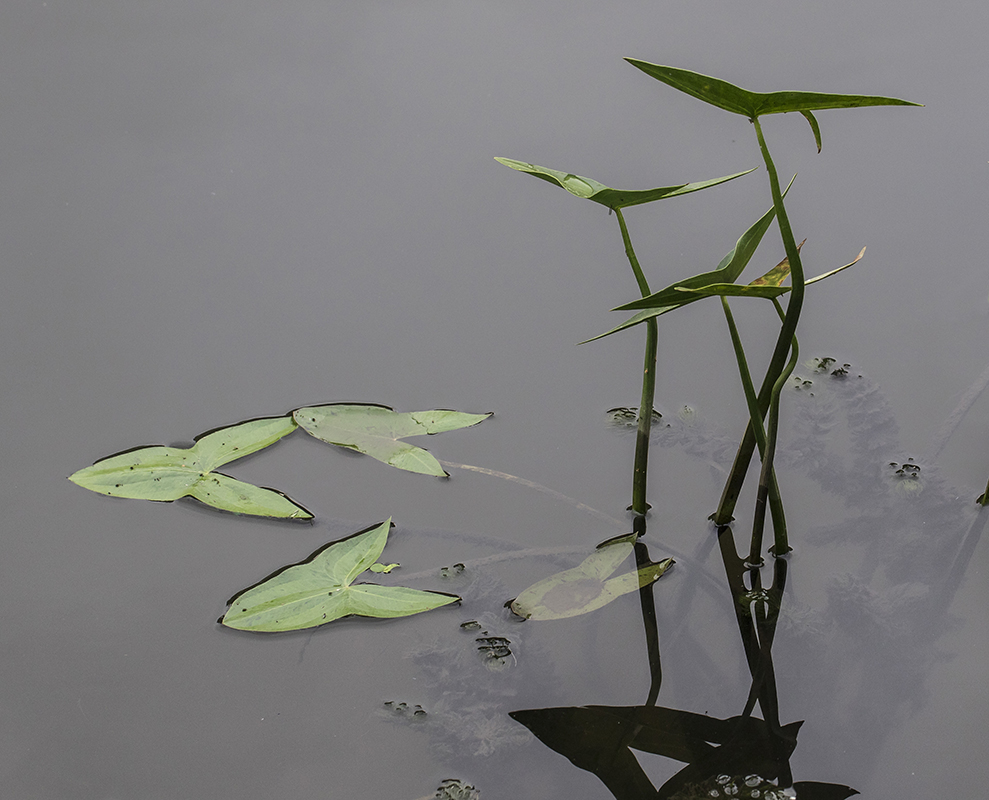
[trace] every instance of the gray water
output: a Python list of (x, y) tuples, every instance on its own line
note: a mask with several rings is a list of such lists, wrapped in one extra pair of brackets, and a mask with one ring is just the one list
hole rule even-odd
[[(506, 714), (526, 707), (643, 704), (650, 685), (637, 598), (626, 596), (591, 616), (561, 623), (511, 623), (501, 603), (626, 528), (633, 440), (607, 424), (607, 409), (638, 403), (641, 331), (574, 347), (622, 319), (606, 310), (636, 296), (616, 223), (605, 210), (496, 164), (499, 155), (584, 174), (615, 187), (642, 188), (713, 178), (761, 163), (748, 123), (661, 86), (621, 60), (626, 56), (710, 73), (755, 90), (793, 89), (902, 96), (926, 107), (821, 112), (822, 154), (800, 116), (771, 117), (763, 124), (781, 174), (799, 173), (787, 205), (810, 275), (834, 268), (869, 246), (859, 266), (809, 289), (800, 331), (803, 375), (817, 388), (785, 395), (780, 477), (795, 546), (774, 654), (782, 722), (805, 720), (791, 764), (796, 779), (848, 784), (870, 798), (981, 796), (986, 780), (987, 552), (973, 498), (985, 488), (987, 396), (977, 399), (945, 442), (937, 434), (985, 368), (989, 304), (981, 243), (989, 183), (984, 6), (952, 0), (940, 4), (715, 2), (74, 3), (10, 0), (0, 10), (0, 181), (3, 480), (0, 796), (23, 798), (422, 798), (448, 777), (474, 784), (485, 798), (610, 798), (606, 787), (530, 736)], [(741, 713), (750, 682), (709, 522), (745, 412), (722, 316), (712, 300), (662, 319), (657, 403), (671, 427), (659, 429), (651, 470), (650, 553), (679, 560), (655, 588), (663, 657), (662, 705), (723, 718)], [(439, 458), (521, 476), (617, 519), (613, 525), (547, 493), (469, 470), (442, 482), (341, 453), (299, 434), (228, 469), (236, 477), (285, 490), (317, 514), (313, 526), (236, 518), (185, 501), (164, 505), (97, 497), (64, 479), (96, 459), (140, 444), (177, 444), (223, 424), (338, 400), (495, 413), (491, 421), (425, 443)], [(385, 555), (423, 587), (463, 593), (464, 605), (397, 622), (343, 621), (315, 632), (263, 638), (218, 627), (228, 597), (331, 540), (391, 517), (399, 524)], [(771, 202), (763, 169), (726, 186), (627, 212), (634, 243), (654, 287), (712, 267)], [(459, 626), (472, 618), (514, 642), (514, 660), (492, 671)], [(764, 358), (775, 334), (768, 303), (734, 303), (747, 345)], [(812, 356), (853, 364), (847, 382), (813, 374)], [(648, 755), (639, 760), (658, 785), (683, 765)], [(767, 270), (783, 256), (772, 230), (755, 261)], [(423, 705), (425, 721), (395, 716), (385, 701)], [(923, 469), (916, 481), (887, 469), (912, 457)], [(744, 541), (752, 491), (739, 503), (737, 536)], [(465, 575), (443, 580), (436, 569), (465, 561)], [(529, 547), (568, 552), (507, 558)]]

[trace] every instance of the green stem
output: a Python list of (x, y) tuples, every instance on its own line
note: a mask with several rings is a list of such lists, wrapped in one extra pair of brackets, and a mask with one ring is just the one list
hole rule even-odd
[(746, 358), (729, 303), (726, 296), (722, 296), (721, 299), (733, 346), (752, 426), (761, 456), (765, 453), (765, 433), (762, 422), (762, 415), (752, 381)]
[[(764, 528), (766, 500), (774, 481), (773, 468), (778, 432), (780, 393), (796, 365), (799, 355), (798, 341), (794, 335), (791, 344), (791, 354), (786, 366), (774, 384), (770, 402), (766, 448), (763, 456), (753, 525), (752, 544), (750, 559), (753, 563), (761, 562), (762, 537)], [(790, 551), (785, 522), (781, 526), (774, 516), (774, 542), (773, 553), (779, 557)], [(777, 311), (785, 320), (785, 316), (777, 299), (772, 298)]]
[[(648, 458), (655, 387), (655, 377), (658, 343), (658, 325), (654, 318), (646, 321), (646, 347), (644, 361), (642, 390), (638, 413), (638, 422), (634, 463), (632, 501), (630, 510), (639, 515), (645, 515), (649, 507), (646, 496)], [(643, 298), (652, 293), (649, 285), (642, 271), (634, 251), (621, 209), (615, 209), (625, 246), (625, 251)]]
[[(796, 329), (805, 292), (805, 280), (799, 253), (790, 225), (783, 201), (778, 175), (765, 141), (760, 123), (757, 117), (752, 120), (769, 177), (776, 217), (784, 247), (790, 266), (792, 288), (780, 333), (758, 397), (760, 410), (764, 416), (768, 411), (774, 385), (784, 369)], [(734, 462), (718, 508), (712, 518), (719, 525), (730, 522), (756, 443), (755, 433), (750, 422), (747, 427)]]
[(648, 283), (640, 266), (631, 243), (630, 237), (628, 231), (621, 209), (614, 209), (621, 229), (626, 254), (628, 258), (642, 296), (645, 297), (652, 293)]
[[(765, 468), (768, 452), (769, 470), (766, 495), (762, 497), (762, 517), (753, 527), (760, 532), (757, 538), (754, 532), (750, 554), (750, 563), (761, 564), (762, 532), (764, 524), (765, 504), (767, 498), (772, 514), (774, 531), (782, 531), (785, 539), (786, 524), (782, 502), (772, 463), (772, 457), (775, 451), (775, 441), (769, 446), (763, 424), (763, 411), (760, 409), (741, 341), (727, 298), (722, 296), (722, 303), (729, 329), (750, 416), (749, 427), (753, 432)], [(759, 513), (759, 503), (757, 499), (757, 517)], [(777, 302), (776, 309), (782, 313)]]

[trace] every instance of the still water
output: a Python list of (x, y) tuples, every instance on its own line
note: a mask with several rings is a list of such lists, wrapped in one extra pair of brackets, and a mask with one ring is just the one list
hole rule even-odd
[[(782, 760), (795, 781), (850, 787), (871, 798), (980, 796), (986, 782), (984, 666), (989, 649), (986, 518), (973, 503), (989, 474), (985, 448), (989, 399), (978, 393), (989, 314), (980, 240), (987, 200), (985, 8), (953, 0), (936, 6), (879, 4), (565, 3), (75, 3), (11, 0), (0, 11), (0, 177), (5, 276), (0, 302), (3, 455), (0, 796), (23, 798), (383, 798), (465, 797), (578, 798), (641, 797), (728, 738), (725, 721), (744, 712), (753, 682), (741, 633), (772, 617), (771, 684), (787, 741)], [(924, 103), (925, 107), (822, 112), (823, 153), (799, 116), (764, 122), (780, 174), (800, 173), (786, 202), (810, 275), (833, 269), (869, 246), (860, 265), (809, 290), (801, 325), (801, 379), (786, 390), (778, 468), (795, 550), (743, 608), (731, 595), (732, 543), (709, 524), (746, 415), (722, 314), (712, 300), (662, 318), (647, 549), (678, 563), (654, 585), (654, 624), (635, 593), (574, 620), (517, 622), (503, 604), (545, 575), (578, 565), (600, 541), (627, 532), (633, 438), (606, 413), (639, 402), (641, 330), (574, 347), (619, 322), (607, 310), (636, 296), (616, 223), (605, 210), (499, 166), (493, 156), (515, 157), (632, 189), (703, 180), (760, 165), (749, 124), (659, 85), (621, 61), (625, 56), (697, 70), (752, 88), (882, 94)], [(344, 401), (496, 413), (478, 427), (429, 438), (426, 447), (453, 466), (449, 481), (408, 474), (298, 435), (229, 467), (237, 478), (286, 491), (317, 515), (313, 525), (238, 518), (183, 501), (165, 505), (98, 497), (64, 479), (100, 457), (142, 444), (187, 444), (202, 431), (307, 405)], [(229, 596), (325, 544), (392, 516), (397, 524), (383, 559), (403, 565), (386, 580), (461, 594), (463, 604), (396, 621), (345, 620), (312, 632), (264, 637), (217, 626)], [(713, 267), (771, 201), (763, 170), (725, 186), (626, 212), (638, 255), (655, 287)], [(766, 359), (776, 330), (768, 303), (734, 303), (751, 358)], [(735, 544), (744, 553), (754, 488), (749, 485), (736, 513)], [(783, 256), (772, 229), (750, 271), (767, 270)], [(819, 369), (824, 356), (848, 365), (846, 376)]]

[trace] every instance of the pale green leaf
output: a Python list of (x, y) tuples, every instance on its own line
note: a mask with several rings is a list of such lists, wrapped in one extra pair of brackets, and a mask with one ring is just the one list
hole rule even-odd
[(240, 481), (219, 472), (211, 472), (199, 480), (190, 488), (189, 495), (206, 504), (222, 510), (248, 515), (283, 518), (310, 519), (313, 515), (301, 507), (281, 492)]
[(496, 157), (496, 161), (518, 171), (527, 173), (565, 189), (573, 195), (593, 201), (612, 209), (618, 209), (651, 202), (656, 200), (683, 195), (726, 182), (747, 174), (755, 169), (705, 181), (664, 187), (647, 190), (619, 190), (608, 187), (592, 179), (511, 159)]
[(293, 415), (299, 426), (320, 440), (363, 453), (392, 466), (408, 471), (444, 477), (449, 475), (428, 451), (401, 440), (407, 437), (439, 433), (474, 426), (492, 414), (474, 414), (445, 410), (399, 413), (383, 405), (331, 404), (297, 409)]
[(142, 447), (102, 459), (90, 467), (78, 471), (68, 478), (83, 487), (99, 493), (117, 497), (172, 502), (186, 495), (215, 507), (236, 513), (287, 518), (307, 519), (313, 517), (308, 511), (277, 491), (247, 484), (213, 471), (218, 467), (267, 447), (295, 430), (297, 426), (291, 416), (253, 420), (201, 434), (189, 449), (159, 446)]
[(376, 573), (389, 573), (394, 569), (400, 567), (400, 563), (393, 563), (385, 565), (380, 563), (374, 563), (369, 567), (369, 571)]
[(259, 583), (235, 595), (228, 603), (229, 608), (219, 622), (228, 627), (255, 632), (276, 632), (313, 628), (346, 616), (354, 615), (381, 618), (392, 618), (413, 615), (459, 601), (459, 597), (445, 593), (419, 590), (402, 587), (352, 582), (365, 570), (372, 569), (385, 546), (391, 523), (389, 519), (379, 525), (324, 546), (309, 556), (305, 561), (283, 568)]
[[(786, 91), (767, 93), (753, 92), (716, 78), (682, 69), (654, 64), (629, 58), (628, 62), (652, 77), (689, 95), (715, 106), (751, 119), (768, 114), (794, 112), (809, 112), (817, 110), (874, 106), (920, 106), (920, 104), (893, 98), (877, 96)], [(819, 131), (815, 130), (815, 138), (819, 140)]]
[(557, 573), (538, 582), (521, 593), (510, 605), (514, 613), (527, 619), (542, 620), (561, 619), (585, 614), (598, 609), (620, 596), (634, 591), (658, 579), (673, 563), (672, 559), (644, 566), (638, 570), (613, 578), (608, 578), (634, 550), (635, 534), (609, 540), (601, 545), (577, 567)]

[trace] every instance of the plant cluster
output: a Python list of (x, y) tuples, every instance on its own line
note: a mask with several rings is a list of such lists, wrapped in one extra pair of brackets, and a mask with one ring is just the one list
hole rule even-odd
[[(799, 92), (756, 93), (696, 72), (627, 59), (637, 69), (671, 87), (751, 122), (769, 181), (772, 206), (747, 228), (717, 266), (653, 291), (633, 247), (624, 215), (624, 209), (680, 196), (736, 180), (754, 169), (704, 181), (634, 191), (618, 190), (581, 175), (500, 157), (498, 161), (614, 211), (640, 297), (614, 309), (634, 312), (625, 322), (587, 342), (644, 324), (646, 340), (641, 397), (634, 421), (637, 430), (632, 485), (633, 533), (604, 540), (580, 565), (540, 580), (507, 604), (517, 616), (530, 620), (556, 620), (594, 611), (624, 594), (639, 591), (653, 680), (645, 706), (630, 708), (589, 707), (519, 711), (510, 715), (574, 763), (594, 771), (619, 797), (772, 796), (793, 784), (788, 764), (800, 723), (780, 724), (770, 652), (786, 574), (786, 559), (776, 559), (772, 587), (762, 588), (760, 573), (767, 511), (773, 528), (773, 554), (783, 556), (791, 549), (775, 469), (781, 394), (798, 361), (797, 329), (807, 286), (856, 264), (865, 248), (848, 264), (807, 279), (784, 201), (794, 182), (783, 187), (762, 130), (762, 117), (796, 111), (808, 121), (820, 152), (822, 134), (814, 112), (826, 109), (918, 105), (889, 97)], [(720, 297), (749, 417), (713, 520), (719, 527), (719, 542), (753, 683), (743, 714), (727, 721), (655, 706), (660, 684), (658, 631), (651, 587), (674, 563), (670, 558), (652, 561), (641, 538), (646, 528), (648, 456), (653, 422), (659, 316), (707, 297)], [(491, 416), (446, 410), (400, 413), (381, 405), (333, 404), (295, 409), (291, 414), (251, 420), (201, 434), (190, 448), (155, 446), (138, 448), (105, 458), (69, 477), (80, 486), (109, 496), (170, 502), (186, 496), (228, 512), (294, 520), (312, 520), (314, 514), (278, 490), (250, 485), (216, 470), (275, 443), (299, 429), (329, 444), (362, 453), (401, 470), (448, 478), (441, 461), (405, 439), (471, 427)], [(459, 602), (457, 595), (357, 580), (366, 573), (387, 574), (400, 565), (379, 563), (392, 525), (390, 519), (321, 547), (302, 562), (285, 566), (231, 597), (220, 624), (252, 632), (282, 632), (316, 627), (347, 616), (403, 617)], [(728, 299), (748, 297), (770, 300), (780, 320), (776, 343), (760, 380), (755, 380)], [(728, 526), (756, 449), (761, 462), (747, 560), (738, 555)], [(636, 774), (629, 748), (658, 753), (690, 763), (654, 795), (644, 775)], [(774, 221), (786, 255), (774, 268), (745, 284), (739, 280)], [(484, 633), (476, 641), (478, 651), (499, 664), (512, 655), (509, 639)], [(475, 797), (475, 787), (449, 780), (439, 787), (436, 797)], [(805, 783), (822, 797), (844, 798), (855, 791), (846, 787)], [(904, 480), (916, 480), (921, 467), (911, 460), (888, 464)], [(841, 379), (848, 371), (829, 358), (818, 360), (818, 371)], [(425, 716), (423, 708), (402, 703), (390, 709), (402, 715)], [(759, 766), (758, 773), (729, 771), (742, 763)], [(636, 569), (611, 577), (631, 556)], [(444, 578), (464, 571), (463, 563), (440, 571)], [(619, 793), (639, 780), (644, 794)], [(605, 768), (599, 752), (619, 754)], [(750, 716), (757, 701), (766, 720)], [(456, 465), (519, 480), (490, 470)]]
[[(770, 510), (774, 534), (773, 553), (781, 556), (790, 550), (783, 507), (773, 466), (779, 425), (780, 392), (795, 367), (799, 353), (796, 333), (806, 286), (854, 265), (864, 254), (864, 247), (852, 262), (810, 279), (805, 278), (799, 250), (783, 200), (793, 182), (783, 189), (763, 133), (760, 117), (798, 111), (810, 124), (819, 152), (822, 146), (820, 126), (813, 112), (826, 109), (918, 104), (888, 97), (787, 91), (768, 93), (752, 92), (716, 78), (681, 69), (626, 58), (629, 63), (655, 79), (718, 108), (746, 117), (752, 124), (768, 176), (773, 205), (740, 238), (716, 268), (675, 282), (660, 291), (652, 292), (632, 245), (622, 209), (705, 189), (746, 175), (753, 169), (716, 179), (645, 191), (613, 190), (591, 179), (514, 160), (498, 158), (505, 165), (557, 185), (574, 195), (600, 203), (615, 212), (629, 262), (642, 297), (614, 309), (638, 312), (616, 328), (593, 338), (597, 339), (639, 324), (646, 324), (646, 353), (638, 427), (631, 511), (640, 516), (646, 514), (646, 471), (656, 372), (657, 317), (705, 297), (720, 296), (750, 417), (719, 505), (711, 518), (718, 526), (729, 523), (756, 446), (762, 463), (753, 518), (750, 562), (760, 564), (766, 509)], [(757, 392), (727, 298), (732, 297), (759, 297), (771, 300), (781, 321), (776, 345)], [(771, 271), (745, 285), (737, 281), (774, 219), (778, 226), (786, 257)], [(789, 294), (785, 310), (779, 301), (784, 294)], [(790, 286), (782, 285), (789, 276)]]

